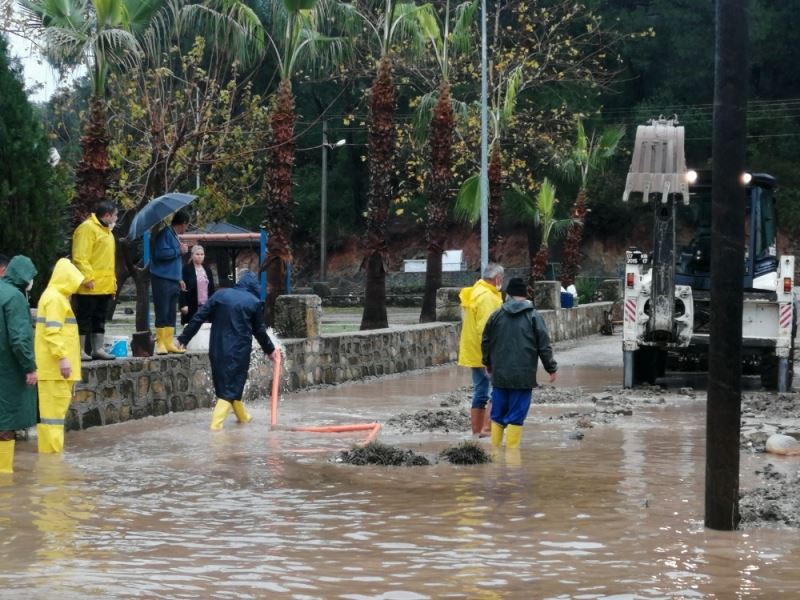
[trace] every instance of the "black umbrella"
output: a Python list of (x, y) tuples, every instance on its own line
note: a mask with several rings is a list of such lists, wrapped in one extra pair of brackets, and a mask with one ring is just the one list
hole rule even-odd
[(131, 223), (127, 237), (130, 240), (135, 240), (155, 225), (195, 200), (197, 196), (189, 194), (179, 193), (169, 193), (155, 199), (150, 202), (141, 210), (136, 215)]

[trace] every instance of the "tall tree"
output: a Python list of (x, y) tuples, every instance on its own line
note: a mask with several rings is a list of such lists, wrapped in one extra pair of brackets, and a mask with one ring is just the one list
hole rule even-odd
[(291, 238), (294, 227), (292, 193), (295, 157), (295, 100), (291, 81), (302, 66), (318, 69), (337, 65), (347, 57), (349, 36), (326, 35), (331, 29), (354, 35), (356, 22), (348, 8), (333, 0), (284, 0), (274, 3), (270, 23), (273, 34), (270, 39), (278, 63), (280, 80), (273, 102), (270, 120), (272, 150), (266, 171), (266, 186), (267, 202), (265, 220), (269, 234), (267, 263), (261, 267), (266, 270), (268, 286), (267, 319), (271, 325), (274, 319), (274, 304), (277, 297), (286, 292), (287, 272), (292, 259)]
[(161, 4), (161, 0), (21, 0), (30, 26), (40, 32), (44, 41), (46, 56), (59, 67), (68, 69), (80, 64), (87, 68), (92, 84), (92, 93), (88, 114), (85, 118), (81, 140), (81, 159), (76, 170), (76, 188), (71, 207), (73, 224), (77, 224), (87, 217), (98, 202), (106, 199), (109, 178), (108, 149), (109, 138), (107, 126), (106, 103), (107, 82), (110, 70), (114, 67), (128, 69), (136, 65), (140, 59), (141, 48), (133, 32), (144, 30)]
[(390, 203), (394, 195), (395, 145), (396, 138), (395, 115), (397, 93), (393, 77), (393, 53), (397, 44), (403, 43), (417, 55), (421, 52), (426, 41), (419, 28), (414, 15), (421, 9), (412, 3), (397, 3), (392, 0), (384, 0), (367, 4), (359, 12), (370, 33), (370, 40), (376, 43), (378, 53), (376, 73), (368, 98), (368, 153), (369, 179), (366, 233), (362, 242), (367, 253), (361, 265), (366, 271), (365, 305), (360, 328), (364, 330), (389, 327), (386, 307), (386, 233)]
[(61, 218), (66, 205), (65, 176), (50, 164), (50, 147), (41, 123), (36, 117), (25, 93), (20, 69), (10, 63), (5, 38), (0, 35), (0, 252), (9, 256), (24, 254), (33, 260), (39, 272), (38, 287), (44, 282), (58, 253), (63, 250), (64, 224)]
[(582, 120), (579, 116), (577, 122), (577, 140), (562, 164), (563, 172), (570, 178), (578, 181), (579, 187), (577, 196), (570, 213), (571, 217), (576, 223), (567, 234), (565, 242), (561, 273), (561, 283), (565, 288), (574, 283), (580, 268), (580, 255), (585, 219), (588, 208), (588, 198), (587, 189), (591, 179), (614, 155), (624, 134), (624, 127), (614, 127), (605, 129), (599, 136), (594, 132), (588, 137), (585, 131)]
[(420, 121), (429, 123), (430, 174), (428, 182), (425, 231), (427, 250), (425, 289), (419, 322), (431, 322), (436, 320), (436, 293), (442, 282), (442, 261), (451, 191), (453, 163), (452, 154), (455, 130), (455, 116), (451, 92), (450, 78), (451, 64), (458, 54), (471, 49), (471, 32), (478, 6), (475, 0), (459, 4), (451, 14), (451, 0), (446, 0), (442, 21), (434, 10), (421, 10), (416, 13), (424, 35), (428, 38), (437, 65), (440, 79), (437, 92), (425, 95), (421, 100), (417, 113)]
[[(495, 4), (490, 38), (489, 92), (490, 150), (488, 174), (489, 184), (489, 255), (495, 261), (500, 240), (498, 221), (502, 197), (505, 189), (504, 176), (522, 151), (517, 147), (511, 148), (512, 154), (506, 157), (504, 143), (513, 136), (521, 115), (526, 116), (550, 112), (560, 116), (592, 103), (590, 97), (607, 88), (616, 73), (609, 56), (627, 34), (613, 32), (603, 26), (602, 20), (585, 4), (568, 0), (534, 1), (527, 3), (499, 3)], [(477, 216), (479, 212), (478, 181), (477, 174), (463, 183), (457, 202), (459, 214)], [(536, 122), (528, 122), (527, 127), (537, 127)]]

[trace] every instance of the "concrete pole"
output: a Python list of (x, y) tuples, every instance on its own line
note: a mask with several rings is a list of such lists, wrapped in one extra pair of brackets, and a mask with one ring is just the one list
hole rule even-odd
[(328, 150), (327, 127), (327, 120), (322, 120), (322, 149), (321, 198), (320, 237), (320, 281), (326, 281), (326, 249), (327, 207), (327, 154)]
[(486, 0), (481, 0), (481, 110), (480, 118), (481, 122), (481, 152), (480, 175), (480, 231), (481, 239), (480, 243), (481, 253), (481, 276), (488, 263), (488, 178), (488, 79), (487, 56), (487, 17)]
[(747, 84), (748, 69), (747, 52), (748, 38), (746, 0), (716, 0), (716, 15), (715, 85), (712, 148), (712, 238), (711, 261), (711, 315), (707, 412), (705, 502), (705, 525), (711, 529), (735, 530), (740, 520), (738, 505), (739, 477), (739, 450), (741, 403), (741, 363), (744, 260), (745, 188), (742, 178), (745, 164)]

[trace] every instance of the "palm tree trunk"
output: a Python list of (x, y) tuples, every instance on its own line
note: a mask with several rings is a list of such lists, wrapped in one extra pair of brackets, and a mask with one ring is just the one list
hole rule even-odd
[(267, 270), (268, 292), (266, 310), (266, 320), (269, 325), (274, 325), (274, 307), (276, 298), (286, 292), (286, 274), (292, 258), (291, 249), (291, 237), (294, 226), (291, 210), (295, 141), (294, 143), (295, 106), (291, 82), (283, 79), (279, 86), (270, 125), (271, 126), (273, 150), (267, 170), (267, 210), (265, 220), (269, 234), (267, 263), (261, 266), (261, 270)]
[(442, 282), (442, 258), (452, 175), (452, 148), (455, 123), (450, 94), (450, 85), (444, 80), (440, 86), (439, 98), (433, 112), (430, 135), (431, 163), (429, 198), (427, 205), (426, 239), (428, 252), (426, 269), (425, 290), (420, 318), (421, 323), (436, 321), (436, 293)]
[(361, 267), (366, 267), (365, 305), (360, 330), (384, 328), (389, 327), (386, 307), (386, 268), (385, 264), (386, 246), (386, 231), (390, 203), (393, 195), (392, 174), (395, 164), (395, 134), (394, 113), (396, 101), (396, 91), (393, 83), (390, 60), (384, 56), (379, 64), (377, 75), (370, 92), (369, 107), (370, 112), (368, 142), (369, 180), (366, 235), (363, 244), (367, 252)]
[(76, 169), (76, 183), (75, 194), (71, 207), (72, 224), (76, 226), (86, 219), (95, 208), (98, 202), (105, 200), (108, 186), (109, 173), (108, 156), (108, 147), (110, 139), (107, 128), (106, 111), (106, 103), (104, 99), (99, 97), (93, 97), (90, 101), (89, 112), (80, 141), (82, 155)]
[(561, 272), (561, 283), (564, 288), (575, 283), (580, 267), (580, 254), (585, 217), (587, 212), (587, 197), (584, 189), (580, 189), (571, 213), (571, 218), (577, 222), (568, 230), (564, 247), (564, 254)]
[(532, 289), (534, 283), (543, 279), (549, 258), (549, 245), (542, 243), (538, 251), (531, 262), (531, 271), (529, 285)]
[(501, 240), (499, 232), (499, 220), (500, 208), (502, 197), (502, 153), (499, 141), (492, 146), (488, 169), (489, 193), (488, 220), (489, 238), (488, 242), (489, 246), (489, 260), (493, 262), (497, 262), (497, 254)]

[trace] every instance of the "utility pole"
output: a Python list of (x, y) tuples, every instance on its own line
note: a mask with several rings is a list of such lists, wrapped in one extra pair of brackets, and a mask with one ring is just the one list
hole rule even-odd
[(746, 201), (743, 177), (745, 164), (747, 86), (748, 65), (747, 54), (748, 38), (746, 0), (716, 0), (716, 19), (715, 84), (712, 149), (712, 238), (711, 261), (711, 314), (707, 413), (705, 503), (705, 525), (711, 529), (735, 530), (740, 520), (738, 505), (739, 479), (739, 450), (741, 403), (741, 366), (744, 259), (744, 236)]
[(488, 180), (488, 83), (487, 50), (487, 15), (486, 0), (481, 0), (481, 10), (480, 14), (481, 24), (481, 106), (480, 110), (481, 134), (481, 156), (479, 182), (480, 186), (480, 221), (481, 277), (488, 263)]
[(321, 166), (322, 170), (321, 177), (321, 206), (320, 229), (320, 282), (326, 282), (326, 238), (327, 216), (327, 154), (328, 150), (327, 129), (327, 120), (322, 120), (322, 143), (321, 147), (322, 155)]

